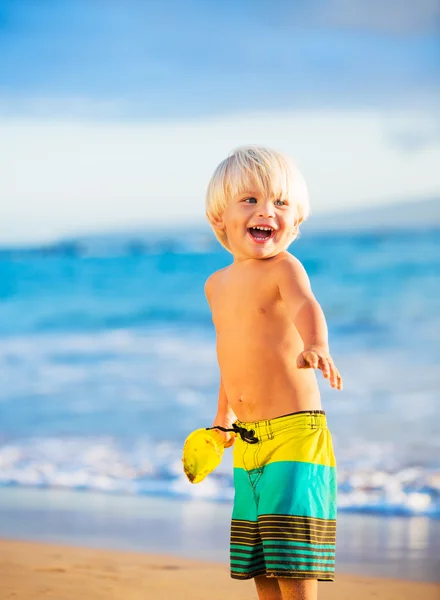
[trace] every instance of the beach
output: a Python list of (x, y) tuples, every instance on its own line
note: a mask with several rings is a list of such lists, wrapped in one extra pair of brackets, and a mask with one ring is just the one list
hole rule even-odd
[[(25, 490), (4, 488), (0, 497), (0, 598), (27, 600), (44, 598), (60, 600), (78, 599), (97, 600), (104, 598), (131, 600), (142, 599), (158, 600), (178, 598), (217, 600), (226, 596), (231, 600), (255, 599), (253, 583), (230, 580), (228, 564), (228, 546), (230, 505), (197, 500), (185, 502), (161, 497), (133, 497), (75, 492), (64, 490)], [(411, 598), (427, 600), (440, 598), (439, 558), (440, 521), (351, 514), (341, 514), (339, 521), (335, 583), (321, 583), (320, 600), (345, 599), (403, 600)]]
[[(439, 46), (440, 0), (422, 2), (127, 0), (0, 1), (0, 600), (258, 600), (254, 581), (239, 581), (248, 572), (336, 578), (319, 583), (319, 600), (440, 600), (440, 193)], [(217, 467), (202, 436), (219, 427), (237, 436), (226, 448), (216, 445)], [(280, 431), (285, 416), (302, 422)], [(316, 365), (303, 359), (311, 349), (320, 357)]]
[[(229, 578), (228, 567), (224, 564), (190, 560), (171, 556), (102, 550), (35, 543), (2, 540), (0, 544), (0, 591), (2, 599), (18, 599), (23, 600), (40, 599), (75, 600), (82, 598), (89, 600), (119, 599), (128, 600), (170, 600), (174, 598), (197, 600), (222, 600), (226, 597), (230, 600), (250, 600), (256, 598), (253, 582), (238, 582)], [(364, 577), (353, 575), (338, 575), (334, 583), (320, 583), (320, 600), (350, 600), (355, 597), (359, 600), (404, 600), (408, 599), (438, 600), (440, 593), (440, 584)]]

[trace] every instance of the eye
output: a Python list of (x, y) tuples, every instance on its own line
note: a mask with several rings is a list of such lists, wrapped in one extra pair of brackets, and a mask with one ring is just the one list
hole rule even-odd
[(284, 200), (280, 199), (276, 200), (274, 202), (275, 205), (280, 206), (286, 205), (288, 203)]
[(257, 203), (257, 199), (254, 197), (248, 197), (250, 198), (246, 198), (245, 197), (244, 202), (249, 203)]

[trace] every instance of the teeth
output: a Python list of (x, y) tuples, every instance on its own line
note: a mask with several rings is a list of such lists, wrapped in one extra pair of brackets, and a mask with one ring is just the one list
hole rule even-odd
[(265, 231), (272, 231), (272, 228), (268, 227), (261, 226), (257, 226), (253, 228), (256, 229), (257, 229)]

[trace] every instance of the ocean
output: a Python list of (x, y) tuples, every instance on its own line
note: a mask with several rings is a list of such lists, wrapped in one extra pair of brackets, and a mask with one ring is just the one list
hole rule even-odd
[[(215, 355), (214, 330), (202, 287), (210, 273), (230, 263), (230, 255), (211, 237), (183, 230), (162, 236), (157, 233), (71, 240), (43, 247), (0, 249), (0, 486), (19, 489), (42, 488), (128, 496), (150, 496), (229, 504), (233, 495), (231, 451), (227, 450), (221, 466), (201, 484), (191, 486), (181, 470), (181, 451), (185, 437), (194, 429), (211, 425), (216, 408), (219, 374)], [(440, 438), (438, 434), (440, 374), (440, 229), (412, 231), (305, 233), (290, 249), (304, 264), (328, 321), (332, 355), (344, 379), (344, 391), (337, 392), (318, 374), (324, 407), (333, 436), (339, 469), (339, 511), (440, 518)]]

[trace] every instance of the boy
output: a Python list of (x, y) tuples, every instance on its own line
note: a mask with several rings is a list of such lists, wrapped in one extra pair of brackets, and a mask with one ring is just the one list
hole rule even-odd
[[(220, 381), (217, 415), (213, 427), (236, 432), (234, 448), (234, 478), (235, 494), (231, 534), (231, 577), (239, 579), (255, 578), (259, 600), (312, 600), (317, 598), (317, 580), (333, 580), (336, 518), (336, 469), (331, 438), (321, 406), (318, 386), (313, 369), (320, 369), (333, 388), (342, 389), (342, 380), (329, 354), (326, 323), (322, 310), (314, 297), (304, 267), (286, 250), (298, 235), (299, 225), (308, 217), (308, 195), (302, 176), (286, 157), (270, 149), (259, 147), (244, 147), (236, 150), (217, 167), (207, 190), (207, 217), (218, 240), (233, 256), (232, 264), (208, 277), (205, 290), (216, 331)], [(230, 445), (235, 439), (223, 431), (224, 440)]]

